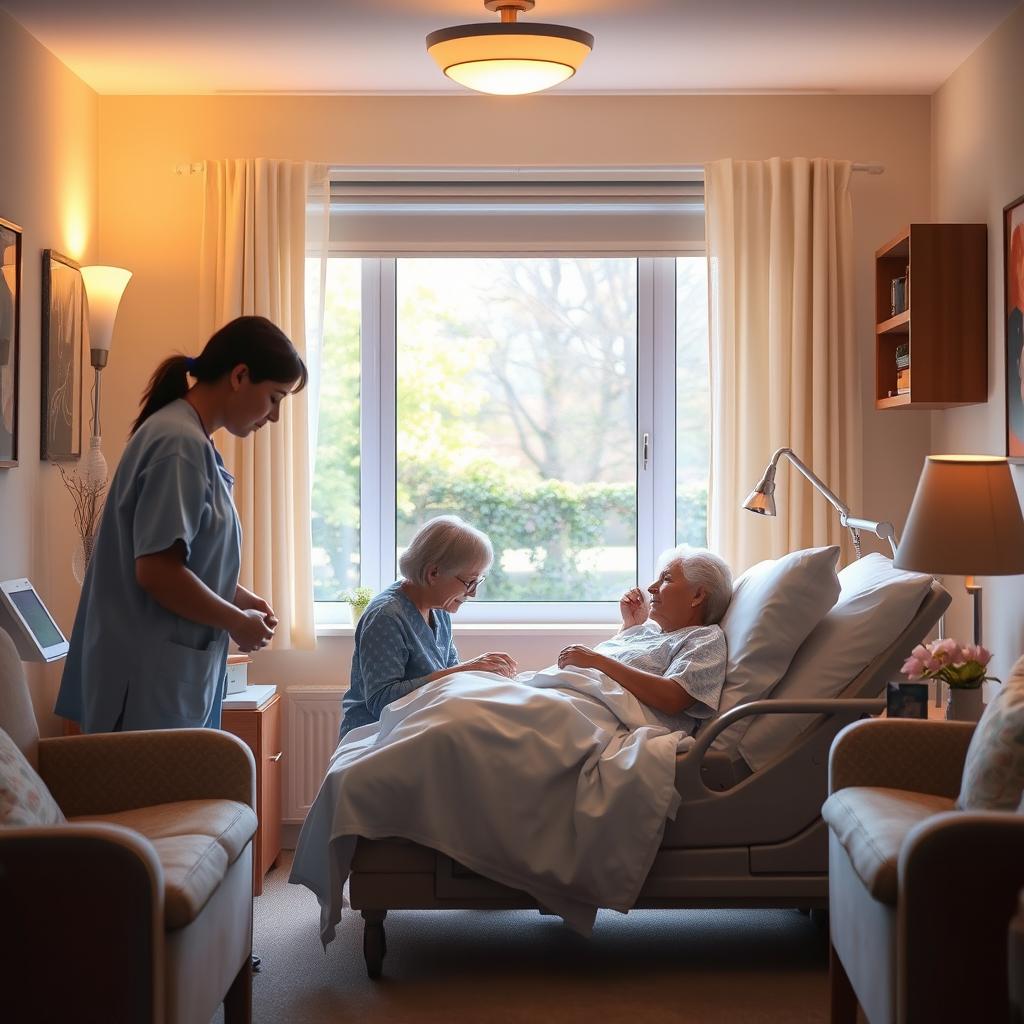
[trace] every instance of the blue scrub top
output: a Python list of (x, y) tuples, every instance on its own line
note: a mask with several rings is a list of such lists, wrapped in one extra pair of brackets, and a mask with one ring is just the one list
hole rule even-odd
[(423, 685), (430, 674), (459, 664), (459, 656), (452, 638), (450, 613), (439, 609), (432, 609), (433, 628), (429, 626), (411, 599), (403, 593), (400, 579), (374, 598), (361, 616), (356, 629), (350, 686), (342, 701), (343, 715), (339, 739), (353, 728), (377, 721), (385, 706)]
[(130, 440), (110, 483), (96, 543), (83, 586), (55, 710), (58, 715), (80, 722), (84, 732), (218, 726), (226, 681), (228, 632), (177, 616), (156, 602), (136, 581), (136, 558), (164, 551), (180, 539), (186, 546), (185, 565), (215, 593), (233, 603), (240, 566), (240, 529), (230, 490), (233, 481), (192, 405), (180, 398), (151, 415)]

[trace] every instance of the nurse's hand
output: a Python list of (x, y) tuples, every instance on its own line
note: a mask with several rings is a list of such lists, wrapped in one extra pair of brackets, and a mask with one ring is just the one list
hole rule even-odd
[(255, 610), (262, 613), (267, 623), (274, 630), (280, 621), (267, 601), (259, 596), (238, 585), (236, 591), (234, 604), (241, 610)]
[(471, 671), (490, 672), (505, 676), (509, 678), (514, 678), (517, 670), (517, 662), (509, 655), (502, 652), (489, 652), (470, 660), (459, 664), (457, 671)]
[(256, 609), (239, 609), (236, 619), (229, 631), (231, 638), (237, 645), (241, 652), (248, 653), (262, 649), (273, 638), (274, 630), (266, 619), (264, 614)]

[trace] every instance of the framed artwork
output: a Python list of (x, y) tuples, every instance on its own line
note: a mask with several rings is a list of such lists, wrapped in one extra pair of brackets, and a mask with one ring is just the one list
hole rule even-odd
[(1024, 351), (1024, 247), (1024, 195), (1004, 207), (1004, 257), (1006, 378), (1006, 454), (1011, 462), (1024, 464)]
[(54, 250), (46, 248), (42, 255), (42, 356), (40, 457), (47, 460), (67, 460), (80, 458), (82, 438), (82, 393), (83, 361), (82, 356), (84, 287), (78, 264)]
[(905, 718), (928, 719), (928, 712), (929, 687), (927, 683), (911, 682), (889, 682), (887, 686), (887, 718)]
[(18, 414), (19, 354), (22, 230), (16, 225), (0, 217), (0, 468), (16, 467), (18, 460)]

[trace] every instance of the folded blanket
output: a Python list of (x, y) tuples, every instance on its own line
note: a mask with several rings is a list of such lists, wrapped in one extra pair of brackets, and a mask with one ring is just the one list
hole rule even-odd
[(644, 706), (618, 684), (595, 670), (551, 668), (509, 679), (490, 673), (461, 672), (424, 686), (386, 707), (379, 722), (350, 731), (336, 750), (301, 833), (289, 881), (311, 888), (321, 905), (321, 936), (325, 945), (333, 939), (356, 838), (402, 837), (442, 852), (477, 873), (527, 893), (579, 931), (589, 935), (599, 906), (625, 911), (633, 905), (657, 852), (667, 819), (674, 816), (680, 800), (674, 788), (676, 753), (694, 741), (652, 722)]

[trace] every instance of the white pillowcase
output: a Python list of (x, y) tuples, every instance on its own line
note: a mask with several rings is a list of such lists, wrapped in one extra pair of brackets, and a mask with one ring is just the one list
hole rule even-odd
[[(854, 562), (838, 573), (842, 590), (838, 601), (802, 645), (786, 674), (771, 693), (772, 699), (819, 699), (837, 697), (869, 662), (894, 642), (915, 615), (931, 588), (932, 579), (929, 575), (893, 569), (891, 560), (878, 553), (872, 553)], [(739, 743), (739, 752), (751, 769), (756, 771), (775, 757), (815, 718), (811, 715), (768, 715), (751, 718), (752, 724)]]
[[(775, 560), (762, 561), (744, 572), (735, 583), (733, 597), (721, 624), (728, 646), (726, 680), (718, 710), (719, 715), (740, 704), (760, 699), (780, 680), (801, 644), (836, 602), (841, 590), (836, 570), (839, 553), (838, 545), (797, 551)], [(728, 730), (714, 741), (713, 746), (718, 749), (735, 747), (745, 723)]]

